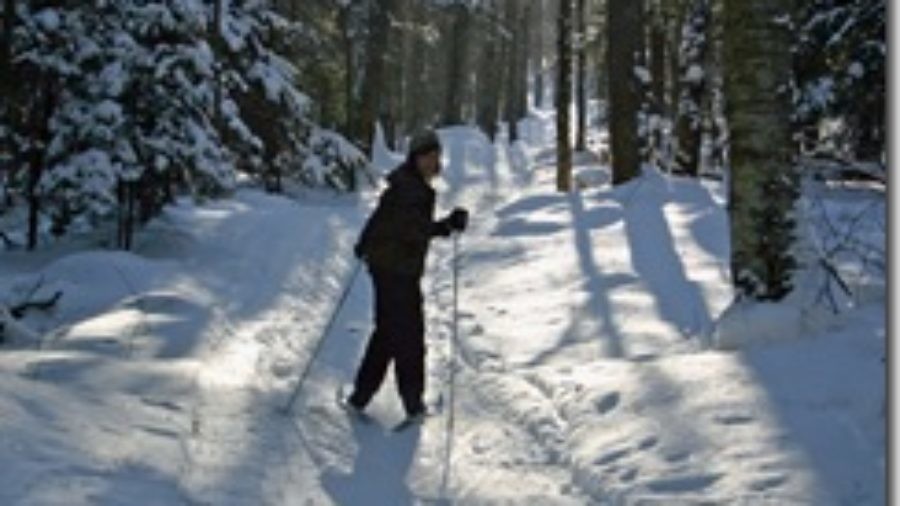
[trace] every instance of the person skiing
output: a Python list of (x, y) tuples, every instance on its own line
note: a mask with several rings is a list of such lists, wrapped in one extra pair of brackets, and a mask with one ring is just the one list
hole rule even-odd
[(356, 375), (352, 394), (342, 401), (360, 415), (380, 387), (392, 361), (397, 386), (408, 420), (419, 421), (427, 414), (422, 398), (425, 385), (425, 356), (423, 300), (420, 284), (430, 240), (437, 236), (448, 237), (454, 232), (462, 232), (467, 228), (468, 211), (458, 207), (441, 220), (434, 221), (435, 192), (430, 183), (441, 171), (441, 143), (434, 131), (428, 130), (413, 137), (406, 160), (387, 176), (388, 186), (381, 195), (377, 207), (366, 223), (354, 249), (356, 256), (367, 264), (374, 289), (375, 327)]

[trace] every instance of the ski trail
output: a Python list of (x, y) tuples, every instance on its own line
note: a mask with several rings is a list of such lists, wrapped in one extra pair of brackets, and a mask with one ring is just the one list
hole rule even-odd
[[(484, 327), (472, 302), (471, 293), (492, 290), (466, 270), (473, 261), (503, 260), (504, 253), (482, 253), (481, 244), (488, 240), (495, 225), (497, 210), (517, 198), (532, 181), (530, 156), (523, 145), (490, 144), (474, 131), (449, 129), (447, 176), (451, 190), (439, 193), (442, 206), (446, 211), (457, 205), (467, 207), (473, 215), (469, 230), (460, 236), (460, 289), (459, 339), (453, 343), (452, 284), (453, 247), (451, 242), (438, 242), (433, 251), (426, 283), (428, 297), (429, 332), (435, 339), (430, 349), (431, 369), (438, 371), (434, 379), (446, 382), (450, 378), (449, 367), (456, 367), (453, 385), (444, 384), (443, 389), (455, 388), (454, 406), (445, 406), (445, 412), (455, 410), (455, 421), (451, 428), (448, 417), (444, 417), (445, 441), (442, 450), (452, 458), (447, 464), (446, 500), (452, 503), (583, 504), (591, 502), (575, 483), (573, 471), (564, 460), (564, 429), (556, 426), (561, 421), (550, 402), (535, 388), (535, 403), (522, 402), (522, 380), (510, 372), (501, 352)], [(516, 382), (516, 389), (505, 388), (506, 380)]]
[[(335, 392), (341, 385), (351, 383), (372, 327), (372, 293), (368, 274), (363, 272), (356, 280), (348, 299), (309, 374), (307, 382), (297, 399), (295, 426), (315, 465), (321, 487), (328, 499), (340, 504), (368, 504), (373, 496), (385, 503), (404, 503), (413, 498), (421, 501), (452, 500), (452, 496), (442, 498), (444, 482), (454, 464), (447, 461), (449, 445), (456, 443), (448, 430), (448, 406), (444, 405), (442, 414), (429, 419), (420, 427), (397, 434), (387, 434), (385, 430), (403, 417), (391, 371), (367, 410), (378, 423), (368, 425), (352, 422), (334, 403)], [(505, 198), (514, 176), (509, 169), (505, 151), (489, 144), (477, 134), (458, 142), (456, 138), (446, 143), (448, 187), (439, 183), (439, 218), (457, 204), (491, 213), (494, 206)], [(433, 241), (423, 285), (426, 317), (426, 403), (431, 404), (447, 398), (453, 360), (449, 353), (452, 325), (452, 241), (438, 238)], [(491, 175), (490, 184), (483, 184), (483, 174)], [(461, 128), (458, 133), (468, 135), (473, 132)], [(483, 186), (476, 193), (469, 188), (476, 185)], [(366, 469), (380, 469), (376, 476)], [(471, 170), (486, 169), (481, 175)]]
[[(440, 415), (429, 419), (421, 426), (409, 428), (397, 434), (390, 429), (404, 417), (396, 391), (393, 374), (390, 370), (381, 389), (366, 409), (373, 420), (367, 423), (354, 420), (336, 405), (336, 392), (343, 386), (351, 384), (371, 331), (372, 311), (371, 282), (367, 273), (362, 272), (357, 277), (331, 333), (326, 339), (297, 400), (292, 420), (299, 438), (303, 440), (315, 466), (310, 473), (316, 475), (325, 496), (336, 504), (367, 504), (375, 497), (386, 504), (406, 504), (414, 499), (429, 501), (438, 500), (443, 435)], [(433, 369), (428, 369), (426, 399), (436, 395)], [(433, 339), (429, 338), (428, 347), (434, 348)]]
[[(298, 234), (309, 233), (298, 228), (272, 236), (265, 223), (249, 222), (233, 232), (242, 255), (223, 259), (224, 265), (198, 265), (198, 278), (214, 279), (222, 285), (218, 289), (213, 311), (216, 316), (206, 329), (208, 347), (199, 352), (190, 432), (186, 437), (189, 464), (183, 480), (186, 494), (192, 502), (204, 504), (290, 504), (296, 497), (305, 497), (310, 483), (301, 471), (314, 465), (287, 417), (278, 414), (297, 378), (302, 364), (313, 358), (309, 356), (330, 312), (329, 307), (339, 295), (352, 258), (325, 252), (319, 255), (297, 249), (296, 244), (303, 244)], [(316, 228), (314, 242), (331, 246), (331, 251), (350, 251), (356, 227), (337, 224), (343, 218), (335, 218), (334, 226)], [(283, 222), (290, 222), (296, 215), (297, 207), (287, 202), (279, 210)], [(259, 220), (272, 220), (278, 217), (262, 215)], [(222, 273), (229, 273), (223, 284)]]

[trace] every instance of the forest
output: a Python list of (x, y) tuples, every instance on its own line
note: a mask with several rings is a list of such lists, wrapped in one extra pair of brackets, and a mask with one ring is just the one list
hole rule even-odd
[[(888, 2), (876, 0), (0, 0), (0, 505), (493, 504), (603, 505), (673, 504), (883, 505), (889, 495), (891, 401), (889, 397), (888, 248), (889, 167)], [(415, 275), (383, 277), (362, 237), (394, 205), (396, 234), (386, 247), (402, 260), (417, 252)], [(383, 350), (372, 403), (349, 409), (369, 348)], [(420, 394), (417, 411), (408, 408), (409, 391)]]
[[(575, 1), (328, 0), (134, 1), (3, 1), (0, 58), (0, 166), (0, 230), (5, 248), (34, 248), (57, 237), (113, 220), (118, 223), (117, 246), (127, 248), (135, 225), (149, 221), (178, 193), (215, 198), (246, 177), (272, 191), (281, 191), (285, 181), (352, 190), (363, 175), (377, 125), (391, 147), (423, 127), (472, 123), (493, 138), (502, 123), (514, 142), (517, 122), (527, 116), (529, 105), (554, 104), (559, 111), (560, 190), (570, 189), (571, 150), (584, 151), (588, 119), (609, 127), (614, 184), (628, 181), (645, 162), (677, 175), (723, 174), (730, 165), (734, 189), (753, 202), (760, 191), (779, 197), (763, 203), (777, 216), (792, 205), (793, 169), (801, 159), (877, 180), (885, 181), (885, 4), (883, 0), (798, 0), (789, 11), (783, 2), (745, 3), (720, 0)], [(734, 208), (735, 222), (751, 231), (756, 216), (769, 213), (752, 203)], [(757, 246), (746, 243), (735, 256), (747, 255)], [(775, 297), (781, 289), (774, 285), (763, 290)], [(751, 167), (769, 166), (765, 176)], [(778, 150), (763, 154), (755, 145)]]

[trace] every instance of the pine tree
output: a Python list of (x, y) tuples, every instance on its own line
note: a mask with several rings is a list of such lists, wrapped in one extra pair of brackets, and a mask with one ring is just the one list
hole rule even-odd
[(221, 116), (224, 122), (218, 129), (228, 131), (226, 139), (238, 157), (237, 162), (241, 168), (260, 177), (270, 191), (281, 191), (285, 177), (309, 182), (316, 178), (300, 169), (307, 152), (305, 146), (312, 127), (308, 119), (310, 105), (309, 98), (295, 87), (299, 70), (282, 55), (287, 52), (286, 42), (299, 28), (266, 7), (264, 3), (257, 0), (230, 0), (224, 17), (223, 36), (226, 42), (223, 54), (218, 57), (224, 67), (226, 96), (221, 105)]
[[(884, 0), (805, 0), (800, 3), (796, 28), (794, 70), (796, 78), (795, 107), (797, 111), (796, 122), (804, 134), (806, 151), (814, 155), (823, 155), (848, 160), (859, 160), (884, 163), (886, 142), (885, 91), (886, 36)], [(818, 128), (826, 123), (836, 128)]]
[(297, 70), (284, 56), (298, 33), (297, 27), (272, 11), (267, 2), (259, 0), (230, 0), (225, 11), (203, 0), (182, 0), (175, 2), (124, 0), (94, 3), (47, 2), (37, 8), (28, 3), (19, 4), (13, 21), (17, 28), (10, 36), (8, 67), (2, 70), (29, 84), (27, 88), (4, 83), (3, 106), (0, 111), (0, 141), (5, 147), (3, 191), (11, 202), (17, 194), (28, 206), (27, 245), (34, 248), (45, 230), (60, 235), (72, 230), (88, 229), (117, 214), (119, 221), (118, 245), (128, 248), (135, 225), (154, 217), (179, 192), (188, 191), (199, 197), (222, 195), (232, 187), (239, 169), (260, 176), (275, 190), (286, 176), (308, 184), (326, 184), (343, 188), (351, 188), (362, 157), (337, 136), (326, 133), (311, 136), (307, 97), (296, 88)]

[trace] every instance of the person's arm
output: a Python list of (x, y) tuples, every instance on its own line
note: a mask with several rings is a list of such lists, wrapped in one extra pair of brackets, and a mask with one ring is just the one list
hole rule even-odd
[(453, 230), (449, 223), (449, 216), (440, 220), (434, 221), (431, 226), (431, 231), (430, 233), (431, 237), (446, 237), (450, 236)]
[(375, 221), (375, 216), (376, 210), (367, 220), (354, 247), (354, 253), (357, 258), (362, 260), (365, 259), (368, 253), (368, 245), (370, 244), (373, 226), (373, 221)]

